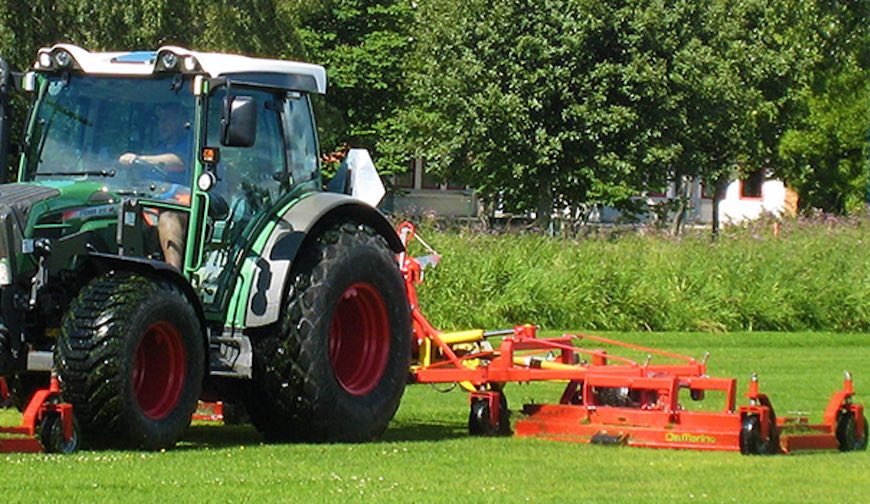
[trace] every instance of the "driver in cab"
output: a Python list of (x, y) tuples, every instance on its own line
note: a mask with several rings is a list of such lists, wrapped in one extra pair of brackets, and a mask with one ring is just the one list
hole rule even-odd
[[(157, 125), (156, 148), (153, 153), (138, 153), (128, 152), (121, 155), (118, 160), (123, 165), (141, 165), (156, 170), (163, 182), (185, 186), (189, 184), (188, 175), (190, 167), (190, 154), (193, 150), (191, 125), (184, 108), (176, 105), (162, 105), (156, 111)], [(183, 263), (186, 229), (188, 218), (187, 212), (161, 210), (157, 219), (158, 237), (165, 262), (181, 270)], [(183, 191), (177, 191), (170, 197), (178, 203), (189, 204), (190, 197), (189, 188), (185, 187)]]

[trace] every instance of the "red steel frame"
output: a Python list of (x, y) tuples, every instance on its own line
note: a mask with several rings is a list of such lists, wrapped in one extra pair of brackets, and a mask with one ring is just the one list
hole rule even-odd
[[(461, 383), (470, 393), (470, 400), (489, 400), (491, 420), (495, 424), (500, 414), (499, 394), (507, 382), (556, 381), (568, 382), (558, 404), (526, 404), (523, 409), (524, 417), (514, 425), (516, 435), (592, 443), (615, 443), (646, 447), (741, 451), (752, 453), (752, 448), (742, 447), (741, 434), (745, 420), (754, 416), (760, 429), (758, 436), (770, 453), (788, 453), (803, 449), (842, 449), (835, 433), (840, 415), (855, 415), (857, 436), (866, 439), (863, 406), (851, 403), (854, 394), (851, 376), (848, 372), (843, 389), (833, 394), (824, 415), (824, 424), (811, 425), (806, 418), (776, 418), (773, 407), (766, 395), (760, 393), (757, 377), (753, 376), (747, 395), (750, 405), (736, 407), (736, 379), (708, 377), (705, 359), (700, 362), (687, 356), (586, 334), (568, 334), (552, 338), (538, 338), (535, 326), (521, 325), (507, 331), (445, 333), (434, 328), (421, 311), (416, 286), (422, 282), (423, 270), (420, 261), (403, 252), (398, 257), (411, 309), (417, 364), (411, 367), (415, 383)], [(679, 402), (680, 390), (688, 390), (692, 398), (702, 399), (707, 392), (717, 391), (725, 395), (724, 408), (715, 412), (685, 410)], [(414, 225), (405, 221), (398, 228), (399, 235), (406, 247), (417, 235)], [(645, 353), (648, 357), (644, 363), (612, 354), (607, 350), (624, 350)], [(484, 340), (488, 335), (506, 335), (496, 350)], [(650, 364), (654, 357), (667, 359), (671, 364)], [(582, 347), (583, 342), (592, 343), (596, 348)]]

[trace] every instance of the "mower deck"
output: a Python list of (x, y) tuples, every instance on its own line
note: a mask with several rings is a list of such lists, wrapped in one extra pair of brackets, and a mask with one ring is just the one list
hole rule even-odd
[[(554, 381), (567, 384), (557, 404), (524, 404), (521, 419), (514, 424), (516, 435), (575, 442), (661, 448), (738, 451), (745, 454), (789, 453), (808, 449), (837, 449), (845, 451), (867, 448), (867, 422), (861, 405), (852, 403), (854, 394), (851, 374), (847, 373), (844, 386), (830, 398), (822, 424), (812, 424), (804, 417), (778, 419), (769, 397), (759, 392), (758, 378), (754, 374), (747, 393), (748, 405), (736, 406), (737, 379), (709, 377), (705, 358), (700, 361), (688, 356), (586, 334), (568, 334), (551, 338), (538, 338), (536, 327), (525, 324), (509, 330), (443, 332), (433, 328), (421, 311), (416, 290), (423, 278), (423, 266), (438, 263), (439, 255), (416, 235), (414, 225), (405, 221), (397, 229), (406, 247), (415, 237), (432, 255), (417, 259), (404, 252), (398, 258), (411, 307), (417, 358), (411, 369), (414, 383), (457, 383), (470, 393), (469, 431), (473, 434), (510, 434), (508, 405), (502, 390), (510, 382)], [(683, 405), (686, 400), (702, 401), (710, 391), (726, 398), (720, 411), (687, 410)], [(487, 339), (503, 335), (497, 350)], [(622, 354), (647, 355), (643, 363)]]

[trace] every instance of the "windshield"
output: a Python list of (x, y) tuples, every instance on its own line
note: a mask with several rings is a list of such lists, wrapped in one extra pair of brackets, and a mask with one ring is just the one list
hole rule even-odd
[(193, 105), (192, 84), (178, 75), (146, 79), (68, 75), (49, 76), (45, 90), (37, 104), (35, 122), (26, 147), (26, 169), (24, 179), (28, 181), (63, 180), (83, 180), (100, 181), (112, 192), (141, 195), (162, 199), (177, 199), (178, 191), (189, 191), (193, 155)]

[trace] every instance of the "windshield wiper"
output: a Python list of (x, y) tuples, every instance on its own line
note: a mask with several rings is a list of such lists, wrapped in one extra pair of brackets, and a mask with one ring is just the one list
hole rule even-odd
[(113, 193), (120, 196), (132, 196), (136, 197), (145, 196), (149, 196), (153, 194), (153, 190), (148, 191), (144, 190), (134, 189), (122, 189), (120, 190), (112, 190)]
[(92, 170), (90, 171), (62, 172), (38, 172), (34, 174), (37, 176), (92, 176), (113, 177), (117, 174), (115, 170)]

